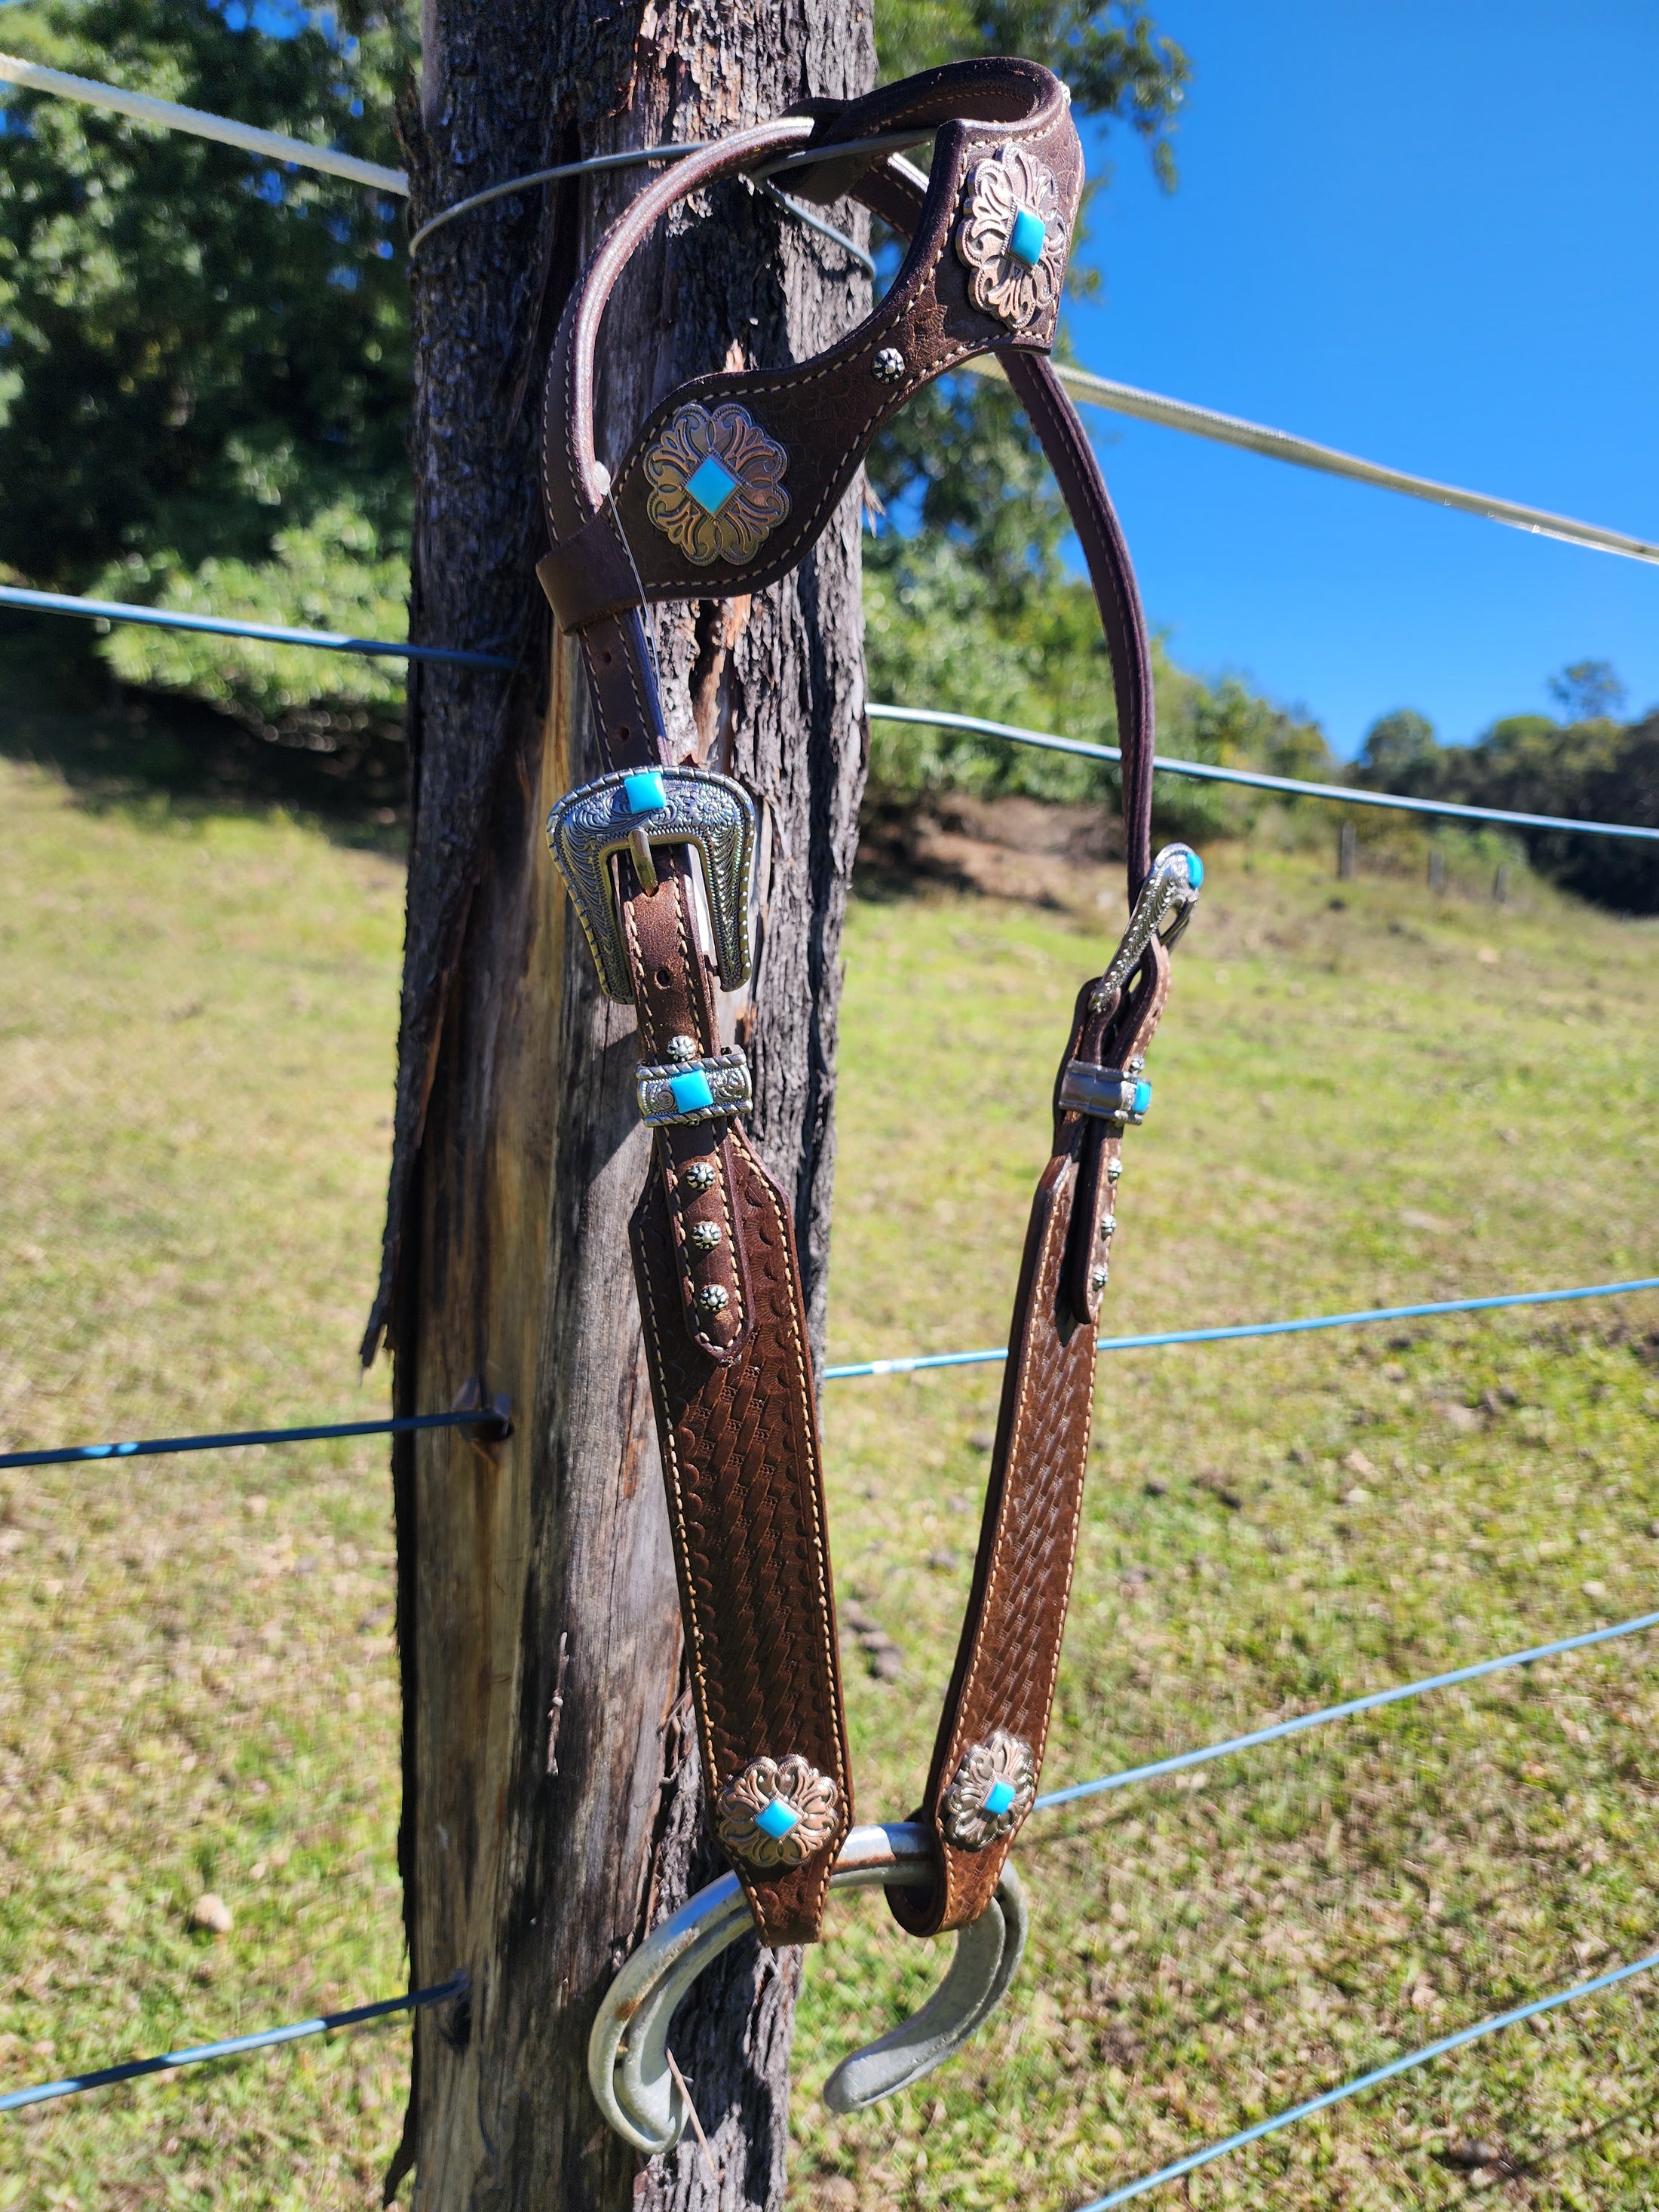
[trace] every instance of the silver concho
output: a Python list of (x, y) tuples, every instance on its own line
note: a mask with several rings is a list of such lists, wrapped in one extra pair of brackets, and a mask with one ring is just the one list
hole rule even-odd
[[(969, 275), (969, 295), (975, 307), (1021, 331), (1056, 309), (1063, 285), (1069, 245), (1069, 224), (1063, 211), (1058, 183), (1047, 165), (1024, 148), (1006, 143), (995, 154), (977, 161), (968, 175), (952, 238), (957, 256)], [(1040, 246), (1033, 257), (1030, 248), (1037, 235), (1040, 229)]]
[(940, 1820), (946, 1840), (959, 1848), (973, 1852), (1012, 1832), (1029, 1814), (1036, 1796), (1036, 1778), (1035, 1760), (1029, 1745), (1008, 1731), (997, 1729), (984, 1742), (974, 1745), (964, 1753), (945, 1795)]
[(781, 486), (789, 459), (785, 447), (763, 430), (742, 405), (727, 401), (708, 410), (694, 401), (682, 404), (642, 458), (648, 519), (690, 562), (705, 567), (720, 559), (735, 564), (751, 561), (763, 541), (789, 513), (790, 500)]
[(829, 1842), (835, 1832), (841, 1807), (837, 1784), (796, 1753), (776, 1761), (763, 1756), (752, 1760), (720, 1790), (715, 1808), (715, 1832), (723, 1848), (747, 1866), (758, 1869), (799, 1865)]
[(664, 804), (640, 811), (629, 805), (628, 772), (611, 773), (567, 793), (552, 809), (547, 824), (548, 842), (580, 920), (605, 994), (618, 1002), (632, 1003), (634, 992), (629, 959), (617, 919), (609, 865), (611, 855), (627, 851), (648, 868), (651, 848), (676, 843), (693, 844), (700, 854), (721, 981), (730, 989), (746, 981), (750, 970), (749, 898), (757, 825), (753, 802), (739, 783), (710, 770), (665, 767), (649, 773), (659, 780)]

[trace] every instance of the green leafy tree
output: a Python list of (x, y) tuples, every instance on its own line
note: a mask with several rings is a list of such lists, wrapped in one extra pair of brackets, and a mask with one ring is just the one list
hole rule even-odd
[[(8, 90), (0, 143), (0, 562), (31, 581), (61, 588), (143, 589), (210, 561), (259, 563), (276, 540), (343, 507), (362, 517), (378, 546), (406, 542), (407, 301), (398, 251), (399, 202), (343, 181), (257, 162), (241, 152), (40, 94)], [(6, 10), (7, 45), (46, 62), (398, 165), (391, 113), (412, 48), (396, 7), (278, 19), (284, 36), (251, 27), (241, 7), (205, 0), (27, 0)]]
[(1569, 722), (1587, 722), (1615, 717), (1626, 702), (1626, 687), (1609, 662), (1589, 658), (1568, 665), (1549, 681), (1547, 688)]
[(1370, 728), (1352, 772), (1352, 781), (1367, 787), (1417, 796), (1431, 795), (1437, 787), (1443, 770), (1443, 757), (1431, 721), (1412, 709), (1401, 709), (1380, 718)]

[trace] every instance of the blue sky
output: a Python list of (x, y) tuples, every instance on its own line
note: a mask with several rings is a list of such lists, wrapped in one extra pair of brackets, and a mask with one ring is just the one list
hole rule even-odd
[[(1648, 0), (1585, 0), (1566, 10), (1527, 0), (1157, 0), (1158, 23), (1188, 49), (1195, 71), (1175, 140), (1181, 185), (1166, 197), (1127, 131), (1091, 149), (1115, 173), (1096, 204), (1089, 256), (1103, 272), (1103, 297), (1070, 313), (1078, 357), (1099, 373), (1286, 428), (1415, 471), (1659, 538), (1659, 10)], [(1501, 714), (1551, 711), (1547, 678), (1572, 659), (1609, 659), (1626, 683), (1632, 713), (1659, 702), (1659, 568), (1573, 548), (1086, 410), (1136, 560), (1150, 614), (1182, 665), (1209, 674), (1230, 670), (1319, 717), (1337, 751), (1351, 755), (1377, 714), (1404, 705), (1429, 714), (1445, 742), (1466, 742)]]

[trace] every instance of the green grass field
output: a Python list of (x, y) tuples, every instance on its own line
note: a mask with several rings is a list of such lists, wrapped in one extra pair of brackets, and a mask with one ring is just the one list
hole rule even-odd
[[(1659, 1685), (1641, 1638), (1032, 1820), (1018, 1855), (1034, 1906), (1031, 1953), (1001, 2016), (962, 2060), (884, 2109), (833, 2121), (816, 2090), (838, 2052), (919, 1996), (940, 1959), (890, 1932), (878, 1903), (841, 1903), (809, 1966), (798, 2046), (794, 2200), (817, 2209), (1066, 2207), (1456, 2026), (1650, 1949), (1659, 1935)], [(4, 1448), (380, 1412), (353, 1359), (376, 1255), (388, 1130), (402, 884), (395, 864), (281, 817), (73, 801), (42, 772), (0, 764), (8, 845), (0, 897), (0, 1431)], [(374, 1997), (403, 1986), (385, 1453), (372, 1443), (0, 1474), (0, 2087)], [(1382, 874), (1340, 886), (1310, 856), (1223, 847), (1177, 965), (1148, 1126), (1131, 1137), (1106, 1327), (1121, 1332), (1659, 1273), (1659, 933), (1583, 910), (1530, 882), (1502, 909)], [(1103, 1360), (1091, 1487), (1046, 1783), (1081, 1779), (1339, 1698), (1649, 1609), (1659, 1574), (1659, 1297)], [(1067, 1009), (1109, 926), (1092, 891), (1052, 911), (951, 893), (855, 901), (849, 928), (831, 1357), (999, 1344)], [(1659, 1979), (1494, 2040), (1198, 2176), (1167, 2198), (1206, 2207), (1659, 2204)], [(366, 2207), (398, 2130), (407, 2027), (397, 2024), (0, 2119), (0, 2207)], [(998, 1370), (833, 1384), (826, 1405), (838, 1581), (902, 1650), (894, 1681), (845, 1646), (861, 1812), (891, 1817), (915, 1801), (966, 1593)], [(211, 1889), (234, 1915), (228, 1936), (192, 1929), (191, 1905)]]

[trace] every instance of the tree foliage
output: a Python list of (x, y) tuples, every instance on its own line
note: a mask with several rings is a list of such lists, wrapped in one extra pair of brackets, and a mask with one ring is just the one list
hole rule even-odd
[[(1659, 712), (1626, 726), (1606, 711), (1626, 695), (1608, 663), (1586, 660), (1574, 664), (1550, 680), (1548, 690), (1571, 717), (1560, 722), (1538, 714), (1500, 718), (1471, 746), (1442, 746), (1426, 717), (1405, 710), (1384, 717), (1373, 726), (1354, 769), (1354, 781), (1370, 787), (1516, 811), (1659, 828)], [(1569, 889), (1624, 912), (1659, 913), (1659, 853), (1651, 842), (1552, 830), (1523, 833), (1532, 862)]]
[[(390, 542), (406, 528), (407, 298), (398, 253), (398, 202), (347, 182), (259, 163), (240, 151), (45, 95), (10, 90), (0, 115), (0, 561), (32, 581), (63, 589), (118, 585), (121, 562), (193, 570), (208, 559), (258, 562), (276, 537), (344, 502)], [(272, 36), (230, 0), (31, 0), (7, 9), (7, 43), (42, 61), (397, 165), (391, 107), (410, 51), (400, 15), (359, 11), (354, 20), (297, 15)]]

